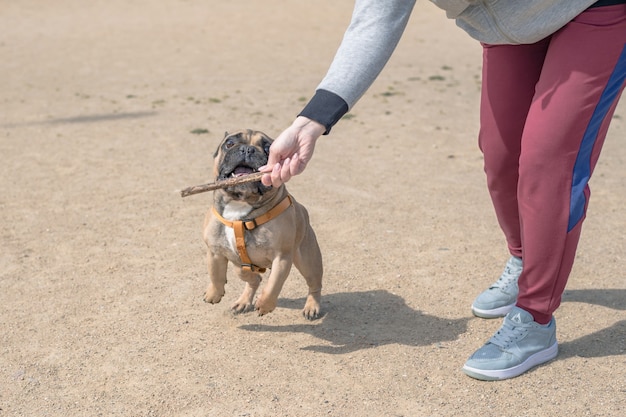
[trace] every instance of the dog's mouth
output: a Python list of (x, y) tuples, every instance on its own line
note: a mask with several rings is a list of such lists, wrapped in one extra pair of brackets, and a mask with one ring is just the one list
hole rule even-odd
[(256, 171), (252, 168), (246, 165), (239, 165), (233, 170), (229, 176), (230, 177), (238, 177), (250, 174)]

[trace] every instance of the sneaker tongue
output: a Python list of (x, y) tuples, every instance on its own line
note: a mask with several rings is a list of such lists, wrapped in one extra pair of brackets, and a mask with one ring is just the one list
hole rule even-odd
[(535, 321), (531, 314), (522, 309), (515, 307), (508, 314), (508, 319), (512, 322), (520, 325), (526, 323)]

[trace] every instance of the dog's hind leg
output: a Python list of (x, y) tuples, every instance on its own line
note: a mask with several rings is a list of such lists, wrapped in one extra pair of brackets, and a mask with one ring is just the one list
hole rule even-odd
[(246, 282), (244, 290), (240, 296), (231, 307), (231, 310), (236, 314), (248, 312), (254, 309), (253, 301), (255, 293), (259, 287), (262, 278), (260, 274), (258, 273), (240, 270), (236, 272), (240, 278)]

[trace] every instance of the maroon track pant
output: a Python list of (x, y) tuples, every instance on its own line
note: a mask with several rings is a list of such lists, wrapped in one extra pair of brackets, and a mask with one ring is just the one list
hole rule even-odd
[(529, 45), (484, 45), (479, 145), (483, 153), (488, 186), (499, 223), (503, 231), (511, 254), (523, 258), (523, 272), (519, 280), (518, 306), (530, 312), (538, 323), (548, 323), (558, 306), (572, 267), (590, 194), (588, 183), (599, 156), (613, 113), (626, 83), (626, 4), (588, 9), (548, 39)]

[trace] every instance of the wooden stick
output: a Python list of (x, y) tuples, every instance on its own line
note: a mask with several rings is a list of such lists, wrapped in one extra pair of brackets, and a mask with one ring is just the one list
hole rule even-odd
[(217, 189), (224, 188), (241, 184), (252, 182), (259, 181), (265, 173), (261, 172), (255, 172), (250, 174), (233, 177), (228, 179), (206, 184), (194, 186), (186, 188), (181, 191), (181, 197), (186, 197), (192, 195)]

